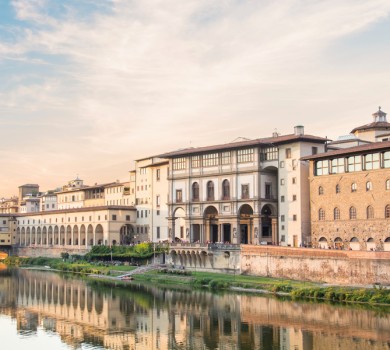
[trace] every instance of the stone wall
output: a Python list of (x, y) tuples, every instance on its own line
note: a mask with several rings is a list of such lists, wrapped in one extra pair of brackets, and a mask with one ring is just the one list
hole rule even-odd
[(66, 252), (70, 255), (74, 254), (81, 255), (85, 255), (90, 250), (86, 249), (69, 249), (62, 247), (28, 247), (24, 248), (22, 247), (20, 248), (14, 248), (12, 255), (31, 257), (42, 257), (59, 258), (61, 257), (61, 253)]
[(241, 273), (243, 274), (274, 277), (279, 278), (285, 278), (297, 280), (319, 282), (344, 285), (367, 285), (378, 283), (385, 285), (390, 285), (390, 252), (375, 252), (314, 249), (306, 248), (297, 248), (266, 246), (261, 246), (241, 245)]

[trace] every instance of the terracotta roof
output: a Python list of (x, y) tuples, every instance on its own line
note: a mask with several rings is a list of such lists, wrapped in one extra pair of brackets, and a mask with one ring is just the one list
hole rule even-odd
[(374, 122), (354, 128), (351, 132), (351, 133), (355, 133), (357, 131), (361, 131), (374, 129), (385, 130), (390, 130), (390, 123), (386, 122)]
[(225, 150), (241, 148), (245, 148), (253, 146), (266, 146), (264, 147), (274, 146), (287, 143), (300, 142), (306, 142), (325, 143), (328, 139), (320, 137), (309, 135), (301, 135), (289, 134), (275, 137), (263, 138), (242, 141), (210, 146), (191, 148), (182, 149), (170, 152), (164, 154), (158, 155), (158, 157), (165, 158), (172, 158), (183, 155), (195, 154), (204, 153), (212, 151), (221, 151)]
[(386, 141), (380, 142), (373, 143), (366, 145), (357, 146), (353, 147), (345, 148), (318, 154), (304, 157), (301, 158), (301, 160), (309, 160), (325, 158), (332, 158), (336, 156), (345, 155), (359, 154), (366, 153), (371, 151), (380, 150), (386, 150), (386, 149), (390, 150), (390, 141)]

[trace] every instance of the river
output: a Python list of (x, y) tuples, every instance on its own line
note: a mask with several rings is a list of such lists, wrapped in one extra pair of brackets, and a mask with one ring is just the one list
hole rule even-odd
[(187, 289), (175, 290), (132, 282), (125, 287), (105, 286), (77, 277), (52, 272), (2, 268), (0, 272), (0, 339), (2, 348), (43, 350), (70, 349), (116, 349), (121, 350), (152, 349), (226, 349), (303, 350), (327, 350), (346, 349), (351, 350), (390, 349), (390, 313), (384, 309), (372, 309), (362, 306), (333, 305), (324, 303), (299, 302), (267, 296), (227, 293), (213, 293), (208, 291)]

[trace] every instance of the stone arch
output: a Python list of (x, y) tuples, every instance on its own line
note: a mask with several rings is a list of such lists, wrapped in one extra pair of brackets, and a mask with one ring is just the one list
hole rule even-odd
[(253, 208), (248, 204), (244, 204), (242, 205), (241, 205), (238, 211), (240, 217), (250, 217), (248, 216), (253, 215)]
[(26, 235), (27, 237), (31, 237), (32, 238), (29, 238), (29, 240), (33, 246), (36, 242), (35, 241), (35, 236), (31, 236), (31, 234), (30, 227), (27, 227), (26, 231)]
[(42, 230), (42, 236), (41, 243), (42, 245), (46, 245), (47, 243), (47, 228), (45, 225)]
[(343, 241), (340, 237), (336, 237), (334, 240), (334, 244), (336, 249), (342, 249), (343, 247)]
[(122, 226), (120, 230), (120, 244), (123, 245), (127, 245), (131, 243), (132, 239), (134, 239), (134, 232), (135, 234), (134, 226), (130, 224), (126, 224)]
[(93, 246), (95, 244), (93, 232), (93, 226), (90, 224), (89, 223), (87, 230), (87, 242), (89, 246)]
[(350, 240), (350, 249), (353, 250), (360, 250), (360, 246), (359, 239), (356, 237), (352, 237)]
[(73, 245), (79, 245), (79, 230), (77, 225), (74, 225), (73, 228), (73, 233), (72, 238), (73, 236), (72, 242), (73, 240)]
[(318, 247), (322, 249), (328, 249), (328, 239), (327, 241), (326, 237), (321, 237), (318, 242)]
[(385, 238), (383, 246), (384, 251), (390, 251), (390, 237), (386, 237), (388, 238)]
[(245, 244), (252, 243), (253, 239), (253, 233), (252, 235), (253, 227), (253, 214), (254, 212), (252, 207), (248, 204), (244, 204), (239, 207), (238, 211), (239, 221), (239, 238), (238, 243), (243, 244)]
[(376, 246), (374, 239), (371, 237), (369, 237), (366, 242), (367, 248), (368, 251), (373, 250), (375, 250), (375, 246)]
[(48, 231), (48, 245), (53, 245), (53, 227), (51, 226), (49, 226)]
[(26, 247), (27, 243), (27, 239), (25, 229), (23, 226), (21, 229), (21, 234), (23, 241), (23, 242)]
[(84, 224), (83, 223), (80, 227), (80, 245), (81, 245), (85, 246), (86, 244), (86, 229)]
[(184, 208), (180, 207), (176, 207), (173, 213), (173, 225), (172, 240), (175, 241), (185, 240), (187, 235), (186, 234), (185, 212)]
[(219, 235), (218, 215), (218, 211), (214, 206), (210, 205), (204, 210), (205, 227), (206, 231), (206, 240), (213, 243), (216, 242), (220, 242)]
[(22, 239), (20, 227), (17, 227), (17, 232), (16, 230), (17, 236), (17, 244), (21, 246), (22, 244)]
[(272, 240), (272, 216), (276, 215), (276, 211), (271, 204), (266, 204), (262, 206), (261, 213), (261, 236), (263, 240)]
[(59, 227), (56, 225), (54, 228), (54, 245), (58, 245), (60, 244), (59, 235)]
[(36, 244), (40, 245), (42, 240), (41, 227), (37, 227), (36, 234)]
[(65, 228), (63, 224), (60, 228), (60, 240), (59, 244), (61, 245), (65, 245)]
[(101, 224), (98, 224), (95, 229), (95, 242), (97, 242), (97, 245), (103, 245), (104, 243), (103, 238), (104, 240), (104, 233), (103, 228)]
[(70, 225), (68, 225), (66, 229), (66, 244), (68, 245), (72, 245), (72, 229)]

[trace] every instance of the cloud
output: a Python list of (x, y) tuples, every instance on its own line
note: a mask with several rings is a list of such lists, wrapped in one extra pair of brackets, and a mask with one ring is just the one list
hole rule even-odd
[[(0, 67), (13, 69), (4, 77), (11, 82), (6, 89), (0, 89), (0, 112), (16, 116), (14, 127), (18, 131), (21, 117), (40, 121), (33, 132), (54, 144), (56, 149), (74, 155), (66, 161), (82, 164), (82, 160), (110, 156), (113, 162), (124, 162), (172, 148), (229, 141), (237, 136), (259, 137), (269, 135), (275, 128), (286, 133), (301, 117), (304, 123), (316, 123), (308, 109), (317, 109), (317, 118), (324, 118), (323, 110), (327, 112), (342, 95), (348, 101), (355, 97), (352, 92), (363, 75), (373, 85), (376, 78), (363, 71), (358, 74), (331, 73), (326, 63), (327, 50), (333, 43), (387, 19), (390, 9), (388, 0), (272, 1), (246, 1), (226, 0), (215, 2), (200, 0), (100, 1), (69, 1), (64, 4), (51, 0), (13, 0), (12, 4), (18, 21), (7, 33), (14, 33), (13, 41), (0, 41)], [(40, 161), (49, 155), (42, 146)], [(319, 132), (325, 128), (317, 123)]]

